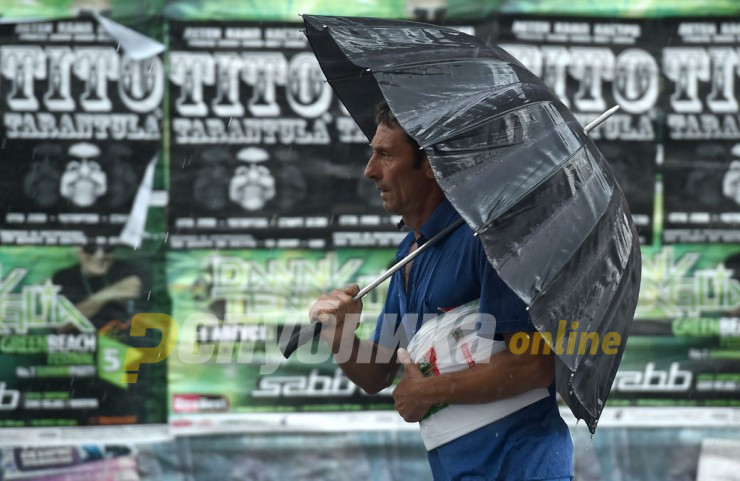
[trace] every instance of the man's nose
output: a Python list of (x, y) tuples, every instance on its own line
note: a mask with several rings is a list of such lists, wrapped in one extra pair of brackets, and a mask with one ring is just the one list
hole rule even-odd
[(366, 165), (364, 172), (364, 176), (370, 179), (374, 179), (378, 178), (377, 165), (377, 161), (376, 156), (374, 153), (369, 159)]

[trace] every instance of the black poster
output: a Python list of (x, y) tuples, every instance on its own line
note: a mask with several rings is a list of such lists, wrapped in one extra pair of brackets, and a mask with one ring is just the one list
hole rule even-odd
[(478, 35), (500, 45), (544, 81), (573, 112), (582, 125), (586, 125), (611, 107), (618, 105), (622, 108), (604, 123), (589, 133), (607, 160), (628, 201), (642, 243), (652, 243), (658, 123), (658, 104), (660, 84), (659, 52), (660, 32), (655, 22), (636, 20), (503, 16), (492, 30), (480, 29)]
[(135, 61), (92, 19), (72, 19), (0, 25), (0, 110), (3, 116), (0, 131), (0, 161), (4, 167), (0, 180), (0, 243), (5, 245), (78, 244), (93, 236), (102, 244), (119, 235), (128, 218), (146, 167), (160, 153), (164, 72), (162, 60), (157, 57)]
[(298, 24), (283, 24), (208, 22), (171, 23), (170, 34), (171, 189), (169, 223), (171, 248), (327, 247), (396, 245), (395, 220), (383, 210), (374, 184), (362, 176), (369, 153), (368, 142), (327, 84), (318, 64)]
[(673, 21), (669, 25), (670, 45), (662, 50), (664, 97), (666, 116), (666, 143), (664, 173), (664, 241), (668, 243), (706, 242), (715, 243), (740, 243), (740, 122), (737, 79), (740, 57), (737, 46), (740, 41), (740, 27), (736, 21), (682, 19)]

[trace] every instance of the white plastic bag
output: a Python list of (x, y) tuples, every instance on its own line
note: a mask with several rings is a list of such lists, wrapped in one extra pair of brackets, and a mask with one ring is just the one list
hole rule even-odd
[[(475, 301), (458, 307), (425, 322), (410, 342), (407, 349), (412, 358), (426, 376), (438, 375), (460, 371), (488, 361), (491, 357), (505, 349), (505, 342), (479, 336), (478, 332), (495, 333), (495, 318), (491, 315), (479, 313), (479, 302)], [(547, 389), (537, 388), (519, 395), (486, 403), (476, 404), (446, 404), (434, 406), (420, 422), (420, 428), (423, 441), (427, 450), (431, 450), (510, 414), (549, 395)]]
[(504, 341), (496, 341), (478, 336), (478, 330), (480, 322), (494, 323), (485, 327), (487, 332), (495, 332), (495, 320), (493, 316), (479, 313), (479, 300), (475, 300), (444, 313), (424, 323), (411, 340), (407, 349), (414, 361), (418, 364), (425, 375), (437, 375), (442, 373), (459, 371), (471, 367), (478, 362), (487, 362), (492, 355), (503, 350), (505, 346)]

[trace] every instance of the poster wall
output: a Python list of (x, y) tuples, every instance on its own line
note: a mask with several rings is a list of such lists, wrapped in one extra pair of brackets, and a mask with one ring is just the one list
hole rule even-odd
[[(322, 347), (306, 348), (288, 362), (278, 352), (277, 343), (292, 326), (305, 323), (308, 306), (323, 292), (355, 283), (365, 285), (392, 263), (396, 246), (405, 233), (397, 231), (397, 218), (384, 212), (372, 182), (362, 177), (369, 151), (366, 140), (326, 83), (296, 23), (174, 21), (169, 24), (169, 71), (166, 79), (161, 58), (133, 62), (92, 20), (81, 19), (0, 26), (0, 159), (7, 173), (0, 178), (0, 347), (2, 378), (0, 425), (7, 427), (165, 422), (186, 422), (194, 415), (393, 409), (390, 391), (369, 397), (347, 381)], [(740, 143), (737, 132), (737, 21), (724, 20), (658, 19), (654, 20), (503, 16), (474, 24), (475, 34), (505, 47), (544, 80), (585, 123), (616, 103), (623, 109), (592, 134), (623, 187), (643, 242), (643, 285), (632, 335), (610, 399), (611, 405), (735, 406), (740, 378), (737, 362), (740, 335), (739, 230)], [(168, 205), (150, 236), (165, 240), (156, 252), (114, 248), (149, 162), (160, 157), (163, 116), (168, 115)], [(171, 314), (177, 327), (178, 346), (165, 361), (139, 368), (139, 385), (124, 385), (120, 374), (128, 350), (157, 347), (163, 333), (154, 331), (141, 338), (130, 333), (131, 317), (144, 311)], [(382, 287), (365, 300), (363, 336), (369, 335), (386, 293)], [(107, 300), (95, 311), (88, 300)], [(164, 88), (169, 88), (169, 103), (163, 111)]]
[[(171, 411), (178, 420), (205, 409), (223, 413), (276, 412), (331, 409), (350, 410), (383, 404), (327, 394), (347, 387), (336, 366), (313, 367), (310, 362), (282, 361), (274, 347), (287, 323), (303, 323), (309, 305), (320, 293), (349, 283), (325, 278), (296, 294), (287, 279), (303, 279), (293, 256), (319, 264), (346, 255), (345, 246), (356, 246), (368, 269), (382, 271), (383, 262), (368, 264), (382, 250), (370, 247), (394, 246), (404, 233), (393, 232), (393, 222), (361, 188), (372, 183), (362, 178), (366, 141), (326, 87), (303, 38), (296, 33), (300, 25), (202, 21), (174, 23), (171, 32), (173, 68), (170, 75), (172, 128), (172, 193), (169, 227), (174, 242), (167, 261), (176, 320), (182, 331), (190, 314), (209, 311), (211, 327), (187, 327), (199, 346), (214, 345), (208, 361), (200, 364), (171, 360)], [(691, 195), (680, 180), (707, 169), (706, 162), (680, 161), (707, 141), (703, 138), (675, 140), (677, 118), (671, 107), (674, 50), (684, 47), (664, 40), (687, 30), (678, 19), (630, 20), (561, 17), (502, 16), (473, 25), (475, 34), (508, 50), (530, 69), (539, 74), (584, 125), (615, 104), (622, 109), (591, 134), (625, 191), (644, 248), (643, 288), (633, 330), (610, 400), (615, 406), (686, 405), (733, 405), (740, 373), (735, 366), (739, 293), (737, 257), (740, 253), (730, 234), (672, 240), (678, 197)], [(251, 361), (240, 363), (230, 346), (221, 357), (223, 336), (264, 339), (264, 357), (242, 355)], [(235, 195), (240, 171), (253, 173), (248, 205)], [(704, 203), (728, 189), (719, 182), (698, 184)], [(207, 184), (218, 205), (190, 202), (200, 188), (197, 183)], [(740, 210), (723, 203), (713, 221), (732, 220)], [(731, 146), (714, 161), (733, 176)], [(228, 327), (230, 315), (250, 319), (251, 330)], [(729, 100), (735, 79), (725, 72), (720, 85)], [(709, 79), (705, 89), (694, 93), (706, 104), (715, 95)], [(272, 360), (280, 365), (269, 377), (259, 373)], [(287, 189), (299, 202), (279, 201), (279, 191)], [(706, 81), (687, 60), (688, 78)], [(724, 48), (725, 64), (731, 66), (734, 53)], [(684, 211), (698, 208), (694, 200), (683, 203)], [(287, 151), (302, 154), (288, 162)], [(732, 123), (731, 113), (716, 122)], [(365, 304), (369, 319), (376, 313)], [(718, 33), (731, 28), (717, 24)], [(212, 174), (219, 182), (202, 180)], [(280, 180), (283, 171), (292, 184)]]

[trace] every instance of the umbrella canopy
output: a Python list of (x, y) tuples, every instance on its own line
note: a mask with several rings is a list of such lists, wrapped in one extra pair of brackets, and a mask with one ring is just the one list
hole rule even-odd
[(602, 155), (567, 108), (543, 82), (502, 49), (450, 28), (413, 22), (379, 19), (313, 16), (304, 15), (307, 36), (328, 81), (369, 140), (375, 134), (374, 109), (384, 99), (402, 127), (425, 150), (437, 180), (450, 202), (480, 238), (490, 263), (515, 293), (527, 304), (532, 322), (539, 331), (557, 337), (559, 327), (565, 326), (566, 340), (572, 331), (596, 333), (599, 339), (616, 332), (621, 340), (616, 354), (588, 349), (564, 349), (557, 353), (556, 386), (576, 417), (585, 420), (593, 433), (608, 395), (622, 355), (637, 302), (641, 267), (639, 241), (626, 201)]

